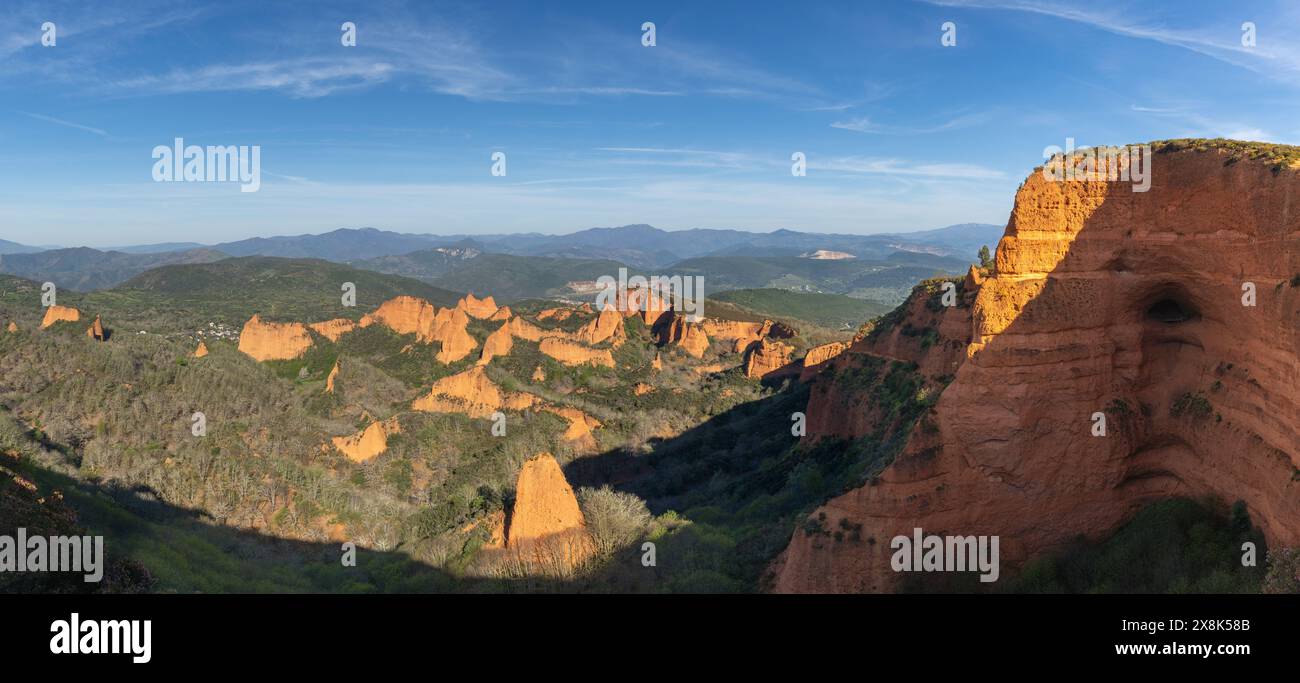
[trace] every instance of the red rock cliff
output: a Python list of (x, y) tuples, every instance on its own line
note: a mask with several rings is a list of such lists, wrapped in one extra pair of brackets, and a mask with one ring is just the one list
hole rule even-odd
[[(1031, 556), (1058, 547), (1077, 535), (1104, 538), (1143, 504), (1168, 496), (1212, 496), (1227, 501), (1242, 500), (1272, 546), (1300, 546), (1300, 483), (1292, 476), (1300, 462), (1300, 286), (1300, 171), (1233, 155), (1219, 146), (1200, 151), (1157, 145), (1150, 191), (1139, 194), (1123, 183), (1049, 181), (1036, 171), (1021, 186), (997, 255), (996, 274), (979, 284), (970, 308), (937, 313), (938, 342), (920, 350), (894, 333), (892, 351), (937, 373), (955, 363), (955, 378), (938, 399), (930, 429), (914, 428), (907, 446), (876, 482), (835, 498), (820, 509), (830, 529), (847, 520), (876, 543), (837, 542), (825, 535), (797, 532), (774, 566), (777, 592), (888, 591), (899, 576), (890, 569), (889, 539), (918, 527), (939, 533), (1000, 535), (1004, 575)], [(816, 414), (828, 415), (854, 397), (815, 390), (808, 409), (810, 436), (819, 432)], [(861, 342), (830, 365), (844, 366), (858, 353), (880, 353), (890, 339)], [(1096, 412), (1106, 415), (1106, 436), (1093, 436)], [(1243, 285), (1255, 290), (1256, 306), (1243, 306)], [(848, 420), (825, 419), (819, 431), (830, 432)], [(872, 425), (858, 424), (845, 437), (867, 432)], [(951, 344), (965, 335), (965, 344), (955, 353)]]

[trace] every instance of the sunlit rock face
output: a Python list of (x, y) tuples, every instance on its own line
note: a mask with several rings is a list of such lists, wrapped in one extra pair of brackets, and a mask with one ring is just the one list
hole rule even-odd
[(332, 438), (333, 445), (349, 459), (354, 462), (366, 462), (384, 453), (387, 449), (387, 442), (389, 435), (401, 433), (400, 424), (396, 418), (392, 418), (386, 421), (377, 421), (372, 423), (363, 430), (353, 435)]
[(80, 320), (80, 311), (76, 308), (57, 305), (53, 305), (46, 308), (41, 325), (41, 329), (47, 328), (53, 325), (57, 322), (67, 321), (74, 322)]
[(750, 378), (764, 378), (784, 370), (798, 370), (790, 367), (793, 347), (783, 342), (762, 338), (757, 343), (751, 344), (745, 358), (745, 375)]
[(465, 357), (477, 347), (478, 343), (466, 329), (470, 318), (467, 307), (483, 313), (490, 307), (485, 317), (497, 310), (490, 298), (470, 304), (461, 299), (457, 307), (439, 309), (424, 299), (403, 295), (386, 301), (376, 310), (361, 319), (359, 326), (364, 327), (379, 323), (400, 334), (415, 334), (418, 341), (426, 344), (436, 341), (442, 345), (435, 359), (443, 363), (453, 363)]
[(545, 337), (540, 342), (539, 349), (542, 353), (549, 356), (566, 365), (573, 366), (587, 364), (612, 368), (615, 364), (611, 352), (607, 349), (594, 349), (577, 342), (558, 337)]
[(586, 560), (595, 550), (574, 492), (555, 458), (550, 453), (542, 453), (524, 463), (516, 480), (515, 501), (505, 529), (506, 546), (529, 568), (530, 573), (551, 574), (566, 574)]
[[(1133, 192), (1126, 183), (1052, 182), (1036, 171), (1022, 185), (996, 256), (996, 275), (965, 285), (978, 288), (970, 308), (937, 314), (949, 330), (939, 338), (956, 338), (952, 324), (966, 323), (966, 343), (957, 350), (896, 346), (893, 356), (923, 364), (954, 364), (954, 377), (934, 407), (930, 429), (913, 428), (907, 446), (875, 483), (846, 493), (821, 507), (827, 527), (862, 524), (860, 536), (876, 543), (847, 543), (797, 532), (773, 568), (776, 591), (888, 591), (896, 585), (888, 539), (918, 527), (950, 534), (1000, 535), (1004, 570), (1081, 535), (1095, 539), (1108, 535), (1140, 507), (1157, 498), (1211, 496), (1229, 502), (1242, 500), (1272, 546), (1300, 546), (1300, 483), (1293, 476), (1300, 461), (1300, 214), (1300, 173), (1249, 159), (1234, 160), (1223, 150), (1156, 152), (1149, 192)], [(810, 436), (824, 431), (844, 436), (868, 433), (873, 425), (846, 418), (817, 420), (856, 397), (815, 389), (808, 411)], [(831, 364), (848, 363), (854, 352), (880, 352), (858, 344)]]
[(239, 339), (239, 350), (258, 361), (294, 359), (302, 355), (313, 343), (305, 325), (295, 322), (288, 323), (266, 322), (261, 320), (259, 315), (254, 314), (243, 326)]

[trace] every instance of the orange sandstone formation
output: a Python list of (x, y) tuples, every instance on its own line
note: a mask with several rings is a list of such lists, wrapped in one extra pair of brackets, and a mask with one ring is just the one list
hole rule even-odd
[(475, 366), (463, 372), (443, 378), (433, 383), (429, 394), (412, 402), (412, 409), (433, 412), (444, 412), (461, 413), (478, 418), (487, 417), (504, 406), (504, 394), (487, 376), (483, 366)]
[(47, 307), (40, 328), (45, 329), (53, 325), (58, 322), (65, 321), (74, 322), (80, 320), (80, 311), (76, 308), (57, 305)]
[(582, 448), (593, 449), (597, 445), (592, 431), (602, 426), (598, 420), (575, 408), (564, 406), (546, 406), (541, 409), (557, 415), (568, 421), (569, 425), (562, 437), (568, 441), (576, 441)]
[(537, 397), (524, 392), (511, 393), (503, 391), (487, 377), (483, 366), (475, 366), (461, 373), (442, 378), (433, 384), (428, 394), (413, 401), (412, 409), (430, 412), (459, 413), (476, 418), (490, 417), (492, 413), (502, 409), (524, 410), (537, 404)]
[(747, 378), (766, 378), (787, 368), (794, 349), (789, 344), (764, 338), (750, 346), (745, 358), (745, 373)]
[[(464, 358), (477, 346), (477, 341), (465, 330), (469, 320), (466, 306), (471, 306), (465, 299), (455, 308), (438, 309), (424, 299), (402, 295), (386, 301), (375, 311), (362, 318), (358, 326), (365, 327), (375, 323), (383, 324), (399, 334), (415, 334), (418, 342), (427, 344), (437, 340), (442, 347), (436, 357), (440, 362), (451, 363)], [(485, 303), (490, 303), (490, 297), (480, 302), (476, 300), (472, 306), (481, 312), (486, 309)], [(493, 312), (496, 306), (492, 302)]]
[[(872, 355), (915, 363), (928, 382), (940, 374), (953, 377), (930, 412), (913, 426), (902, 450), (872, 484), (838, 496), (813, 513), (830, 529), (852, 524), (877, 543), (836, 542), (821, 534), (796, 533), (774, 566), (777, 592), (891, 591), (899, 577), (890, 567), (890, 538), (920, 528), (938, 533), (1000, 536), (1003, 577), (1036, 555), (1061, 547), (1075, 538), (1103, 539), (1149, 501), (1174, 496), (1241, 501), (1272, 547), (1300, 546), (1300, 510), (1294, 473), (1300, 464), (1300, 304), (1300, 214), (1292, 207), (1300, 182), (1296, 169), (1248, 158), (1212, 141), (1204, 143), (1155, 143), (1148, 192), (1134, 192), (1128, 183), (1089, 181), (1054, 182), (1035, 171), (1020, 187), (990, 276), (968, 273), (958, 305), (931, 314), (929, 345), (899, 338), (897, 329), (873, 333), (829, 363), (840, 367)], [(870, 389), (825, 388), (819, 375), (808, 408), (810, 438), (828, 432), (813, 418), (865, 405)], [(903, 321), (915, 332), (926, 306), (905, 308)], [(855, 434), (868, 434), (880, 424), (856, 422), (846, 414)], [(1244, 305), (1243, 294), (1254, 291), (1254, 305)]]
[(615, 364), (611, 352), (607, 349), (593, 349), (576, 342), (556, 337), (547, 337), (542, 339), (539, 347), (540, 351), (566, 365), (572, 366), (588, 364), (613, 368)]
[(482, 299), (477, 299), (472, 293), (467, 295), (459, 301), (457, 307), (462, 309), (471, 317), (478, 319), (487, 319), (493, 316), (499, 310), (492, 296), (488, 296)]
[(521, 411), (531, 409), (548, 411), (569, 421), (569, 425), (563, 436), (565, 440), (576, 441), (582, 448), (594, 448), (596, 444), (592, 431), (602, 426), (600, 422), (578, 409), (565, 406), (553, 406), (544, 404), (535, 395), (524, 392), (505, 392), (488, 378), (484, 367), (477, 365), (464, 372), (443, 378), (433, 384), (428, 394), (415, 400), (411, 405), (412, 409), (430, 412), (457, 413), (476, 418), (486, 418), (501, 410)]
[(487, 365), (494, 356), (504, 356), (509, 354), (513, 346), (513, 340), (507, 323), (503, 323), (499, 328), (490, 334), (486, 339), (477, 365)]
[(344, 334), (350, 332), (357, 327), (354, 321), (344, 318), (335, 319), (309, 324), (308, 327), (332, 342), (336, 342)]
[(500, 306), (488, 319), (492, 321), (501, 321), (508, 320), (512, 315), (511, 309), (507, 306)]
[(94, 340), (101, 341), (105, 341), (105, 332), (99, 315), (96, 315), (95, 319), (86, 331), (87, 336)]
[(649, 287), (634, 289), (626, 293), (626, 297), (619, 297), (623, 307), (622, 314), (627, 317), (638, 316), (646, 326), (652, 328), (659, 323), (664, 316), (673, 310), (672, 302), (663, 292), (653, 291)]
[(597, 316), (576, 331), (574, 339), (590, 345), (594, 345), (608, 340), (617, 348), (625, 339), (625, 333), (623, 325), (623, 316), (613, 309), (605, 309)]
[(545, 330), (527, 321), (520, 317), (516, 316), (509, 320), (509, 328), (512, 336), (530, 341), (537, 342), (554, 333)]
[(796, 331), (782, 323), (773, 321), (769, 319), (761, 323), (726, 321), (704, 321), (702, 325), (711, 338), (715, 338), (733, 341), (732, 352), (737, 353), (745, 353), (752, 345), (765, 338), (782, 339), (796, 336)]
[(699, 324), (689, 322), (686, 317), (674, 314), (671, 320), (662, 330), (660, 337), (661, 344), (675, 344), (681, 346), (687, 353), (696, 358), (702, 358), (709, 345), (709, 338)]
[(765, 323), (733, 321), (710, 319), (705, 319), (700, 324), (702, 329), (711, 339), (730, 340), (745, 338), (756, 339), (762, 336), (762, 331)]
[(554, 307), (541, 310), (536, 317), (539, 320), (548, 320), (553, 319), (558, 322), (566, 320), (576, 313), (574, 309), (562, 307)]
[(542, 453), (524, 463), (517, 479), (515, 501), (505, 529), (506, 544), (527, 567), (529, 572), (567, 574), (592, 555), (594, 548), (575, 495), (555, 458), (548, 453)]
[(375, 323), (381, 323), (399, 334), (416, 334), (418, 340), (424, 343), (433, 341), (432, 331), (436, 309), (431, 303), (417, 297), (401, 295), (386, 301), (375, 310), (361, 319), (359, 326), (366, 327)]
[(538, 365), (533, 373), (531, 378), (533, 382), (544, 382), (546, 379), (546, 374), (542, 367), (543, 366)]
[(444, 363), (452, 363), (465, 357), (477, 347), (477, 341), (467, 332), (466, 327), (468, 321), (463, 312), (458, 309), (444, 309), (439, 313), (451, 312), (434, 330), (436, 337), (441, 343), (442, 347), (436, 357), (440, 361)]
[(374, 458), (386, 451), (388, 437), (401, 431), (399, 421), (395, 417), (385, 421), (377, 421), (372, 423), (359, 433), (352, 435), (332, 438), (333, 445), (350, 460), (354, 462), (365, 462)]
[(193, 353), (193, 357), (198, 358), (204, 357), (210, 353), (204, 341), (200, 341), (198, 345)]
[(848, 344), (844, 342), (832, 342), (811, 348), (806, 352), (800, 377), (801, 381), (806, 381), (817, 374), (822, 368), (826, 362), (839, 355), (848, 348)]
[(305, 325), (295, 322), (287, 323), (263, 322), (257, 313), (245, 323), (241, 331), (238, 349), (258, 361), (294, 359), (302, 355), (313, 343)]
[(18, 327), (14, 321), (10, 321), (7, 326), (7, 331), (10, 333), (15, 333), (18, 331)]
[(336, 358), (336, 360), (330, 372), (327, 377), (326, 384), (326, 393), (334, 393), (336, 385), (336, 380), (340, 370), (341, 359)]

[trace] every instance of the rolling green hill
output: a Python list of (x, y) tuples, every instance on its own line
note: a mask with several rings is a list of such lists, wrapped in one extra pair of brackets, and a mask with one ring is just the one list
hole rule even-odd
[(478, 250), (470, 248), (440, 247), (396, 255), (388, 255), (347, 262), (351, 266), (373, 271), (423, 280), (427, 282), (444, 275), (464, 265), (481, 254)]
[(61, 288), (85, 291), (111, 287), (152, 268), (173, 264), (207, 263), (227, 258), (227, 254), (206, 248), (158, 253), (130, 253), (98, 250), (83, 247), (36, 252), (0, 255), (0, 271), (41, 282), (51, 281)]
[[(113, 322), (148, 329), (162, 321), (189, 329), (215, 322), (237, 327), (255, 313), (274, 319), (312, 321), (340, 317), (356, 319), (388, 299), (403, 293), (421, 297), (441, 306), (453, 306), (461, 295), (417, 280), (363, 270), (336, 263), (312, 259), (288, 259), (273, 257), (242, 257), (206, 264), (167, 266), (148, 271), (112, 289), (80, 295), (60, 293), (60, 302), (80, 306), (89, 312), (113, 314)], [(356, 307), (343, 307), (341, 288), (346, 281), (356, 285)]]
[(770, 288), (815, 293), (831, 293), (872, 300), (891, 306), (902, 302), (917, 282), (938, 275), (954, 275), (964, 272), (969, 264), (957, 259), (949, 259), (926, 254), (914, 255), (897, 254), (886, 260), (847, 259), (843, 260), (822, 260), (794, 257), (713, 256), (684, 260), (668, 269), (671, 274), (698, 275), (705, 277), (706, 291), (714, 292), (736, 289), (757, 289)]
[(356, 266), (415, 277), (447, 289), (493, 295), (501, 303), (527, 298), (582, 298), (565, 287), (569, 282), (594, 280), (603, 275), (617, 276), (619, 267), (629, 268), (629, 274), (703, 275), (707, 292), (741, 289), (777, 289), (810, 293), (839, 294), (892, 306), (901, 302), (917, 282), (938, 275), (962, 274), (969, 264), (960, 260), (925, 254), (895, 254), (884, 260), (851, 259), (838, 261), (792, 257), (712, 256), (689, 259), (668, 267), (645, 272), (614, 260), (532, 256), (486, 253), (453, 264), (444, 255), (419, 252), (402, 256), (356, 262)]
[[(483, 295), (492, 295), (501, 303), (526, 298), (542, 298), (556, 296), (574, 296), (564, 287), (569, 282), (594, 280), (605, 274), (616, 278), (620, 268), (628, 268), (625, 264), (611, 260), (507, 255), (485, 253), (467, 261), (460, 267), (430, 281), (440, 287)], [(640, 271), (629, 268), (630, 275)]]
[(710, 304), (716, 301), (730, 304), (761, 316), (776, 319), (810, 322), (818, 326), (833, 329), (855, 329), (865, 321), (888, 312), (890, 307), (876, 302), (837, 294), (807, 293), (778, 289), (740, 289), (721, 292), (711, 297), (706, 306), (706, 313)]

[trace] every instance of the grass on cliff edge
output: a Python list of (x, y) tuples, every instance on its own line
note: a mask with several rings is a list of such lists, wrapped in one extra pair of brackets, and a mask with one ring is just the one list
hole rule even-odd
[[(1227, 153), (1224, 162), (1225, 167), (1243, 160), (1257, 161), (1270, 164), (1275, 174), (1286, 168), (1300, 168), (1300, 146), (1261, 142), (1245, 141), (1222, 138), (1180, 138), (1154, 141), (1145, 144), (1150, 146), (1153, 153), (1160, 154), (1191, 151), (1204, 153), (1222, 151)], [(1114, 149), (1114, 146), (1100, 145), (1096, 149)], [(1080, 148), (1074, 153), (1078, 154), (1090, 148)], [(1035, 171), (1041, 170), (1042, 166), (1037, 166)]]
[(1272, 164), (1275, 170), (1285, 167), (1292, 168), (1300, 166), (1300, 146), (1235, 140), (1222, 138), (1207, 139), (1203, 138), (1182, 138), (1149, 142), (1154, 153), (1166, 153), (1184, 151), (1208, 152), (1213, 151), (1226, 151), (1228, 155), (1225, 165), (1245, 159)]

